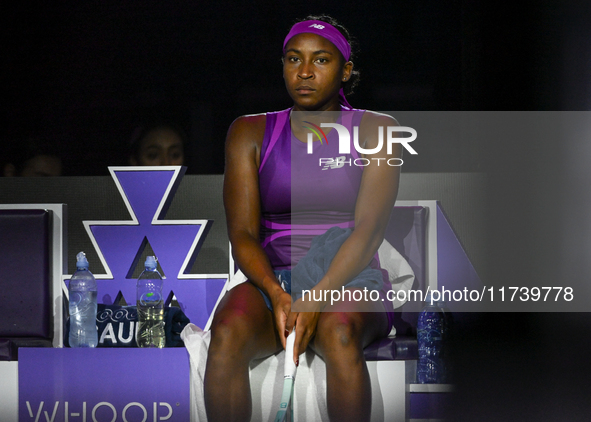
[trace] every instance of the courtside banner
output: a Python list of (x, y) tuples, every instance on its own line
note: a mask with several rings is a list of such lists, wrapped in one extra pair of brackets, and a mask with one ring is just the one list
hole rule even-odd
[(136, 422), (174, 421), (185, 422), (190, 420), (190, 408), (189, 359), (185, 349), (68, 349), (22, 348), (19, 352), (19, 422)]

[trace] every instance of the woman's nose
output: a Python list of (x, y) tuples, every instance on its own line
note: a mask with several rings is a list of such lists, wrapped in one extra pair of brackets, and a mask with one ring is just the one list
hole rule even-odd
[(312, 65), (308, 63), (304, 62), (303, 62), (300, 67), (299, 69), (298, 76), (303, 79), (308, 79), (314, 76), (313, 75)]

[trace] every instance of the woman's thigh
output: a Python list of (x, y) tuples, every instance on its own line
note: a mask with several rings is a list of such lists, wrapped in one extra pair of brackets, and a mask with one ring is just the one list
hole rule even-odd
[(250, 359), (256, 359), (265, 357), (275, 353), (281, 349), (281, 343), (275, 325), (273, 314), (267, 307), (260, 293), (252, 283), (244, 282), (227, 292), (216, 309), (211, 329), (212, 335), (212, 346), (230, 347), (235, 351), (244, 353)]

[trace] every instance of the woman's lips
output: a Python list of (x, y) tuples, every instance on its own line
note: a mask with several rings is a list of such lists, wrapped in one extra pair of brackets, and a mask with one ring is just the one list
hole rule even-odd
[(301, 94), (308, 94), (316, 90), (309, 86), (301, 86), (297, 88), (296, 87), (296, 91)]

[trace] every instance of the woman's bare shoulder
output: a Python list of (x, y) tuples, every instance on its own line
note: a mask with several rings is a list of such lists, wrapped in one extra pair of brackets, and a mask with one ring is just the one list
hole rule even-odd
[(393, 117), (387, 114), (373, 111), (369, 110), (366, 110), (362, 118), (362, 123), (367, 124), (373, 126), (399, 126), (398, 121)]
[(266, 123), (266, 113), (261, 114), (243, 115), (234, 120), (228, 131), (228, 142), (254, 142), (260, 145), (264, 135)]

